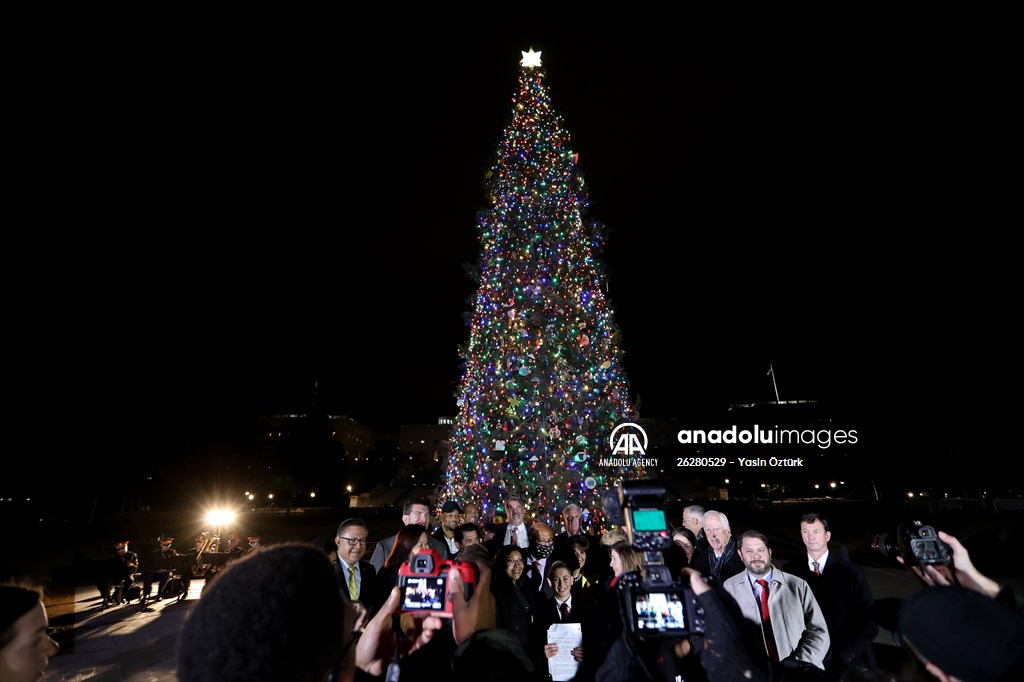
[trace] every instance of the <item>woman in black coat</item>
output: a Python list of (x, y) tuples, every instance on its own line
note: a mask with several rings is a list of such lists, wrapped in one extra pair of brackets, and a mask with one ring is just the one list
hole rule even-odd
[(511, 545), (501, 547), (496, 557), (491, 589), (496, 601), (496, 624), (498, 628), (507, 630), (519, 638), (525, 648), (528, 645), (531, 627), (536, 610), (535, 593), (524, 579), (526, 554), (518, 547)]

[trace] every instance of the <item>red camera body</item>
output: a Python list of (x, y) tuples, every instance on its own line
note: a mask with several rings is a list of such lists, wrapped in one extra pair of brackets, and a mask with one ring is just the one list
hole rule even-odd
[(408, 563), (400, 565), (398, 585), (401, 589), (400, 613), (406, 613), (431, 615), (441, 617), (452, 617), (452, 601), (450, 597), (450, 572), (453, 568), (458, 571), (464, 586), (463, 595), (466, 600), (470, 599), (475, 589), (478, 578), (478, 571), (475, 563), (456, 560), (442, 560), (436, 551), (428, 548), (414, 555)]

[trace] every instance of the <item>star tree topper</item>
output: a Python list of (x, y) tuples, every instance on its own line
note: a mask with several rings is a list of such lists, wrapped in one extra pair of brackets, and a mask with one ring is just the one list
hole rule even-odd
[(541, 52), (534, 52), (531, 46), (528, 52), (521, 52), (522, 56), (521, 64), (524, 68), (531, 67), (541, 67)]

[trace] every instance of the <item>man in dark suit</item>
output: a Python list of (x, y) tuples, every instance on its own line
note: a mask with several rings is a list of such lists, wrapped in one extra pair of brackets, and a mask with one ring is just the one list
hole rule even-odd
[(608, 552), (598, 552), (600, 548), (599, 540), (595, 536), (582, 532), (582, 511), (576, 503), (569, 503), (562, 509), (562, 519), (565, 530), (555, 536), (554, 547), (551, 556), (551, 561), (561, 560), (572, 566), (575, 553), (570, 545), (570, 539), (574, 537), (584, 537), (588, 543), (587, 552), (588, 559), (591, 563), (590, 570), (602, 575), (608, 568)]
[(807, 557), (788, 562), (782, 570), (804, 579), (809, 585), (822, 611), (830, 634), (831, 648), (825, 667), (827, 679), (838, 680), (848, 668), (875, 670), (876, 664), (872, 643), (879, 629), (869, 615), (874, 598), (863, 570), (838, 553), (829, 551), (828, 543), (832, 537), (827, 520), (811, 512), (803, 516), (800, 521), (801, 536), (807, 551)]
[(508, 498), (505, 503), (506, 522), (499, 524), (494, 536), (487, 544), (492, 555), (506, 545), (514, 544), (525, 550), (529, 546), (528, 529), (525, 520), (525, 506), (521, 498), (513, 496)]
[(338, 581), (339, 591), (346, 600), (353, 602), (359, 602), (372, 611), (384, 601), (376, 585), (376, 570), (370, 562), (363, 560), (366, 550), (366, 546), (369, 530), (365, 522), (358, 518), (351, 518), (342, 522), (337, 531), (335, 541), (337, 550), (329, 555)]
[(554, 531), (546, 524), (538, 522), (532, 525), (528, 531), (529, 547), (524, 582), (535, 592), (540, 592), (546, 597), (550, 597), (552, 593), (552, 587), (547, 579), (550, 566), (554, 563), (550, 560), (554, 544)]
[(594, 673), (585, 662), (600, 659), (600, 653), (593, 647), (594, 623), (594, 609), (588, 604), (572, 596), (573, 577), (569, 566), (562, 561), (551, 563), (547, 581), (552, 592), (550, 597), (540, 600), (534, 624), (534, 636), (530, 654), (540, 670), (548, 670), (548, 660), (559, 653), (559, 644), (548, 642), (548, 630), (551, 625), (558, 623), (580, 623), (583, 640), (582, 645), (574, 648), (571, 653), (573, 658), (582, 666), (574, 679), (590, 679)]

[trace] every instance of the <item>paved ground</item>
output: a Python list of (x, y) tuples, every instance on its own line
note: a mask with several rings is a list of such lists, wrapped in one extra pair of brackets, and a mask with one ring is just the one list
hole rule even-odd
[(205, 580), (197, 579), (192, 581), (187, 601), (179, 602), (173, 599), (152, 603), (143, 608), (135, 600), (128, 605), (99, 609), (100, 598), (94, 586), (81, 586), (63, 597), (71, 601), (53, 602), (50, 607), (51, 619), (51, 625), (57, 630), (54, 636), (61, 643), (62, 651), (52, 659), (45, 680), (56, 682), (75, 682), (89, 680), (96, 682), (159, 682), (175, 680), (177, 640), (190, 609), (195, 605)]

